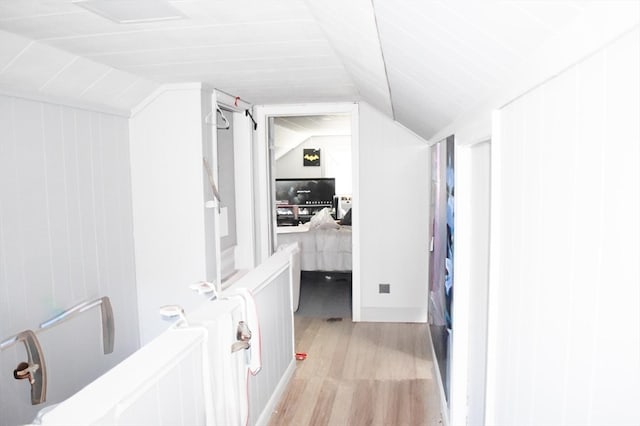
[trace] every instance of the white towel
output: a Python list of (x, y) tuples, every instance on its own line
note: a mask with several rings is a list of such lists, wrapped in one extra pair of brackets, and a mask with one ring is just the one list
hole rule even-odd
[(206, 367), (204, 372), (209, 379), (211, 389), (209, 395), (204, 397), (210, 398), (211, 406), (206, 414), (214, 420), (206, 422), (208, 425), (241, 426), (245, 424), (243, 414), (246, 410), (245, 391), (245, 380), (238, 375), (238, 369), (246, 370), (245, 357), (239, 358), (238, 353), (231, 353), (231, 345), (235, 342), (236, 326), (231, 310), (223, 313), (217, 313), (215, 318), (202, 317), (195, 319), (198, 325), (208, 331), (208, 349)]
[(243, 299), (242, 308), (244, 320), (251, 331), (252, 336), (250, 341), (251, 345), (248, 351), (248, 357), (247, 366), (252, 375), (256, 375), (261, 369), (261, 338), (260, 327), (256, 304), (252, 294), (247, 288), (239, 288), (233, 296), (237, 296)]

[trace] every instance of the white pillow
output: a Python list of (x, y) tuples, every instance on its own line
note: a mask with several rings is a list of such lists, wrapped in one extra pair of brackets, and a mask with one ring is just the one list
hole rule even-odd
[(331, 216), (329, 208), (324, 208), (318, 212), (310, 219), (309, 224), (309, 229), (339, 229), (340, 225), (336, 223), (335, 219)]

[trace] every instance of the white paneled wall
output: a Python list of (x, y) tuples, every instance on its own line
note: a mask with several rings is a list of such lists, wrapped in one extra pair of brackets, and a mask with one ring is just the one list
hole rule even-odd
[[(295, 368), (293, 337), (293, 316), (291, 308), (291, 286), (290, 261), (292, 246), (277, 253), (225, 290), (225, 299), (206, 301), (202, 298), (198, 309), (186, 313), (188, 325), (181, 324), (162, 333), (127, 359), (43, 416), (42, 425), (160, 425), (175, 426), (215, 425), (228, 426), (245, 424), (245, 397), (249, 399), (249, 414), (248, 425), (266, 425)], [(253, 332), (251, 352), (239, 351), (231, 352), (230, 347), (236, 340), (237, 323), (244, 319)], [(253, 294), (258, 314), (259, 326), (248, 317), (244, 317), (243, 298), (234, 297), (235, 288), (247, 288)], [(261, 369), (255, 376), (249, 375), (247, 380), (246, 357), (250, 352), (254, 356), (261, 353)]]
[[(197, 295), (189, 290), (189, 285), (202, 280), (214, 281), (215, 270), (207, 276), (207, 262), (215, 262), (215, 253), (206, 256), (205, 238), (213, 239), (213, 231), (205, 228), (205, 210), (204, 206), (205, 178), (203, 167), (203, 121), (205, 114), (202, 106), (203, 94), (200, 85), (169, 86), (148, 103), (131, 120), (131, 166), (136, 269), (141, 341), (144, 345), (168, 327), (158, 314), (158, 307), (169, 304), (181, 304), (188, 311), (202, 302)], [(212, 211), (207, 218), (213, 220)]]
[(501, 109), (493, 141), (491, 286), (487, 407), (487, 424), (550, 425), (640, 424), (640, 266), (640, 170), (638, 166), (640, 154), (640, 32), (636, 28), (571, 68)]
[[(138, 347), (137, 317), (133, 244), (127, 120), (121, 117), (0, 95), (0, 340), (24, 329), (36, 329), (40, 323), (83, 300), (109, 295), (113, 306), (116, 326), (114, 354), (103, 355), (99, 309), (89, 310), (80, 317), (38, 334), (43, 347), (49, 378), (47, 402), (57, 402), (73, 393), (124, 358)], [(0, 423), (10, 425), (30, 420), (40, 407), (30, 405), (28, 383), (14, 380), (11, 373), (18, 363), (27, 359), (23, 345), (19, 344), (0, 353)]]
[(41, 424), (52, 426), (72, 426), (101, 425), (122, 426), (127, 425), (202, 426), (206, 425), (206, 413), (211, 411), (204, 399), (211, 394), (210, 383), (206, 380), (205, 357), (208, 341), (208, 335), (204, 327), (191, 329), (174, 329), (170, 330), (145, 346), (104, 375), (42, 416)]
[[(423, 322), (427, 320), (427, 302), (429, 187), (429, 147), (425, 141), (365, 103), (360, 103), (360, 125), (359, 180), (360, 196), (354, 209), (354, 221), (360, 228), (359, 240), (354, 236), (353, 246), (360, 245), (362, 321), (378, 321)], [(381, 283), (391, 284), (390, 294), (379, 294), (377, 286)]]
[(292, 373), (293, 353), (293, 320), (291, 308), (291, 286), (289, 270), (285, 269), (273, 277), (269, 285), (260, 291), (255, 293), (255, 297), (260, 324), (263, 370), (255, 376), (251, 376), (249, 382), (249, 424), (267, 424), (269, 416), (278, 401), (278, 393), (284, 389), (282, 383), (288, 380), (288, 374)]

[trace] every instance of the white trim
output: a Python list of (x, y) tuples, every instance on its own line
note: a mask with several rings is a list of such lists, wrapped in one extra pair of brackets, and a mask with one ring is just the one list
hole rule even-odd
[(270, 418), (281, 398), (295, 372), (296, 366), (296, 362), (293, 357), (290, 363), (278, 384), (257, 420), (255, 424), (257, 426), (264, 426), (268, 425)]
[(268, 119), (272, 117), (344, 114), (351, 114), (352, 183), (353, 207), (353, 217), (352, 254), (352, 307), (353, 321), (361, 321), (360, 245), (359, 240), (359, 209), (357, 208), (359, 197), (359, 107), (357, 103), (347, 102), (343, 103), (324, 103), (302, 104), (272, 105), (257, 105), (255, 118), (258, 124), (257, 140), (256, 189), (258, 224), (258, 240), (256, 246), (259, 246), (260, 255), (257, 263), (269, 256), (271, 249), (271, 226), (276, 226), (269, 223), (269, 212), (271, 208), (269, 170), (268, 123)]
[(471, 261), (473, 255), (471, 251), (472, 231), (471, 227), (472, 219), (472, 181), (473, 177), (471, 155), (470, 149), (455, 145), (455, 228), (454, 240), (455, 251), (454, 274), (455, 279), (452, 309), (452, 335), (450, 372), (451, 370), (449, 405), (451, 424), (456, 425), (467, 425), (467, 420), (469, 330), (470, 311)]
[(362, 321), (362, 308), (361, 304), (362, 300), (361, 291), (361, 267), (360, 220), (361, 209), (359, 208), (360, 194), (360, 172), (359, 168), (360, 148), (359, 105), (354, 103), (351, 107), (351, 146), (352, 168), (352, 208), (352, 223), (357, 224), (352, 229), (352, 321)]
[(264, 107), (256, 107), (254, 117), (258, 124), (258, 129), (253, 133), (256, 141), (253, 147), (255, 152), (254, 175), (254, 188), (253, 188), (255, 208), (255, 220), (254, 224), (256, 229), (255, 260), (257, 265), (263, 262), (269, 257), (271, 246), (271, 240), (269, 219), (271, 216), (269, 212), (271, 208), (269, 197), (270, 192), (269, 169), (268, 122)]
[(16, 98), (59, 106), (63, 106), (71, 108), (117, 116), (119, 117), (130, 118), (130, 111), (126, 109), (122, 109), (98, 104), (89, 101), (77, 100), (55, 95), (30, 92), (4, 88), (0, 88), (0, 95), (8, 97)]
[[(214, 221), (214, 235), (216, 267), (216, 278), (215, 282), (222, 288), (222, 282), (224, 278), (223, 271), (223, 255), (221, 245), (221, 233), (220, 212), (221, 204), (220, 199), (216, 197), (214, 201), (215, 206)], [(205, 143), (210, 143), (212, 161), (210, 165), (212, 175), (217, 186), (220, 182), (219, 176), (218, 155), (218, 142), (216, 125), (214, 119), (213, 124), (208, 124), (202, 116), (202, 126), (210, 126), (210, 130), (211, 138), (210, 142), (202, 141)], [(217, 103), (217, 93), (204, 88), (200, 89), (204, 92), (210, 93), (211, 109), (210, 111), (215, 114)]]
[(499, 288), (501, 284), (500, 267), (502, 261), (501, 256), (501, 224), (502, 220), (501, 216), (503, 196), (501, 188), (502, 178), (502, 145), (501, 122), (501, 111), (493, 111), (492, 117), (491, 164), (491, 190), (490, 243), (489, 286), (487, 335), (486, 395), (485, 414), (485, 425), (495, 425), (495, 418), (497, 402), (496, 397), (497, 392), (496, 384), (499, 368), (496, 357), (497, 344), (496, 337), (499, 324)]
[[(476, 408), (479, 403), (477, 376), (472, 373), (481, 365), (486, 368), (483, 358), (486, 354), (486, 348), (478, 348), (476, 338), (478, 330), (484, 328), (485, 324), (478, 324), (477, 304), (485, 301), (477, 299), (478, 295), (486, 295), (488, 283), (477, 275), (478, 243), (478, 234), (488, 231), (486, 223), (482, 229), (476, 229), (478, 214), (487, 212), (477, 210), (485, 206), (478, 205), (478, 196), (475, 192), (480, 184), (485, 184), (484, 180), (478, 182), (477, 167), (473, 164), (480, 159), (489, 163), (490, 157), (479, 157), (478, 145), (482, 143), (491, 144), (491, 138), (483, 141), (471, 143), (461, 146), (456, 143), (455, 152), (455, 182), (456, 186), (455, 209), (455, 252), (454, 273), (455, 280), (452, 311), (453, 327), (451, 354), (451, 376), (449, 405), (451, 424), (456, 425), (478, 424), (477, 413), (470, 411), (471, 405)], [(486, 329), (482, 336), (486, 340)], [(483, 239), (481, 244), (490, 243)]]
[(223, 106), (235, 112), (243, 112), (248, 109), (252, 109), (252, 104), (238, 97), (238, 106), (235, 105), (236, 97), (221, 90), (217, 89), (213, 89), (216, 93), (216, 97), (220, 106)]
[[(428, 316), (428, 305), (423, 307), (402, 307), (398, 308), (378, 307), (364, 307), (360, 309), (360, 316), (357, 321), (372, 322), (415, 323), (426, 323)], [(353, 321), (356, 321), (354, 317)]]

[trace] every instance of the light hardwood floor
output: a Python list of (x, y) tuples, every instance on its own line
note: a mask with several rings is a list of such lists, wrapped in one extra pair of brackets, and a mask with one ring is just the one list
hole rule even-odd
[(287, 389), (270, 420), (270, 426), (287, 425), (355, 425), (415, 425), (436, 426), (441, 424), (440, 409), (437, 385), (435, 380), (426, 324), (368, 323), (353, 323), (349, 318), (339, 321), (295, 316), (296, 351), (309, 354), (306, 360), (297, 362), (297, 369)]

